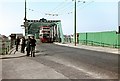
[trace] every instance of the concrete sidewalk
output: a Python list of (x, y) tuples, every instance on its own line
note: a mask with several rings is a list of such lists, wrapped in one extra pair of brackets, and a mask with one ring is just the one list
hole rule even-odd
[[(53, 69), (54, 68), (51, 68), (43, 64), (36, 61), (29, 59), (30, 58), (31, 58), (31, 56), (27, 57), (26, 55), (26, 51), (25, 53), (21, 53), (20, 50), (20, 48), (16, 53), (15, 50), (12, 51), (10, 55), (2, 55), (1, 60), (2, 60), (2, 64), (3, 64), (0, 72), (2, 72), (1, 74), (2, 78), (1, 76), (0, 79), (68, 79), (67, 77)], [(43, 54), (45, 53), (39, 53), (41, 52), (37, 53), (36, 54), (36, 55)], [(10, 58), (16, 58), (14, 59), (8, 59)], [(20, 58), (20, 57), (24, 57), (25, 58)], [(32, 57), (32, 59), (34, 59), (34, 57)], [(7, 68), (8, 67), (10, 68)]]
[(27, 55), (24, 53), (20, 53), (18, 50), (15, 54), (5, 55), (0, 56), (0, 59), (5, 59), (9, 58), (22, 57)]
[[(21, 49), (19, 45), (18, 51), (17, 52), (15, 48), (14, 48), (10, 50), (8, 54), (4, 55), (0, 55), (0, 59), (4, 59), (13, 58), (26, 57), (28, 56), (26, 56), (27, 52), (25, 50), (25, 53), (21, 53), (20, 50)], [(39, 52), (38, 53), (36, 52), (35, 55), (40, 55), (45, 53)], [(36, 51), (37, 51), (37, 46), (35, 50)], [(31, 57), (30, 55), (29, 57)], [(26, 48), (25, 47), (25, 49), (26, 49)]]
[(76, 46), (72, 43), (66, 43), (64, 44), (55, 42), (54, 44), (65, 46), (71, 47), (84, 49), (96, 51), (104, 52), (116, 54), (120, 54), (119, 49), (120, 51), (120, 49), (112, 48), (104, 47), (96, 46), (92, 46), (84, 45), (76, 44)]
[(16, 47), (15, 46), (7, 53), (9, 54), (4, 55), (0, 55), (0, 59), (4, 59), (11, 58), (23, 57), (26, 56), (26, 50), (25, 53), (22, 53), (20, 52), (21, 46), (18, 47), (18, 51), (16, 51)]

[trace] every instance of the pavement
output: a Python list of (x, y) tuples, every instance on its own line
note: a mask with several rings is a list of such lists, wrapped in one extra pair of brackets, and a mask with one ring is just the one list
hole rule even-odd
[[(12, 59), (3, 59), (2, 66), (3, 64), (2, 68), (3, 72), (2, 70), (2, 79), (5, 80), (3, 79), (8, 79), (8, 80), (9, 81), (9, 78), (10, 79), (14, 79), (13, 81), (17, 81), (21, 80), (19, 81), (25, 81), (23, 80), (28, 81), (35, 81), (32, 79), (68, 79), (68, 78), (61, 74), (55, 71), (54, 69), (47, 66), (41, 63), (37, 62), (31, 59), (34, 59), (34, 57), (30, 58), (32, 57), (26, 57), (22, 58), (18, 57), (20, 58), (15, 58), (11, 60)], [(33, 80), (30, 80), (31, 79)], [(11, 81), (13, 80), (10, 80)]]
[(76, 48), (78, 48), (90, 50), (103, 52), (116, 54), (120, 54), (120, 49), (107, 47), (94, 46), (84, 45), (76, 44), (76, 46), (72, 43), (66, 43), (64, 44), (55, 42), (54, 44), (65, 46)]
[(16, 52), (15, 47), (9, 51), (8, 54), (4, 55), (0, 55), (0, 59), (3, 59), (16, 57), (26, 56), (26, 54), (25, 53), (21, 53), (20, 51), (20, 47), (18, 48), (19, 50), (17, 51)]
[[(54, 42), (54, 44), (58, 45), (71, 47), (75, 48), (79, 48), (84, 49), (96, 51), (105, 52), (115, 54), (120, 54), (119, 49), (113, 48), (104, 47), (96, 46), (92, 46), (84, 45), (76, 44), (76, 46), (72, 43), (65, 43), (65, 44)], [(0, 59), (3, 59), (17, 57), (21, 57), (26, 56), (26, 53), (20, 53), (20, 48), (19, 46), (19, 51), (15, 51), (15, 48), (11, 49), (7, 55), (0, 55)], [(36, 54), (37, 56), (37, 53)], [(39, 52), (39, 54), (40, 54), (40, 53)]]

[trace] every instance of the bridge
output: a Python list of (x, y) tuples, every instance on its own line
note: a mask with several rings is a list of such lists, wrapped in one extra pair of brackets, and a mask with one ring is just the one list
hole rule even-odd
[(62, 28), (61, 21), (59, 20), (47, 20), (43, 18), (39, 20), (26, 20), (28, 21), (24, 22), (25, 30), (25, 36), (29, 35), (27, 34), (32, 34), (36, 37), (35, 38), (39, 39), (40, 33), (40, 27), (45, 26), (49, 26), (52, 32), (53, 31), (52, 33), (51, 31), (52, 36), (50, 36), (54, 39), (54, 43), (55, 41), (63, 43), (64, 42), (64, 38)]
[[(21, 53), (21, 48), (20, 46), (17, 52), (15, 49), (14, 41), (18, 35), (14, 34), (10, 35), (11, 37), (11, 40), (4, 36), (0, 36), (0, 45), (2, 49), (0, 49), (0, 55), (1, 53), (0, 61), (0, 65), (3, 67), (0, 67), (0, 79), (4, 79), (1, 81), (15, 81), (19, 79), (23, 81), (26, 81), (37, 80), (41, 81), (41, 79), (47, 79), (47, 80), (51, 79), (51, 81), (58, 79), (64, 79), (68, 81), (115, 81), (119, 81), (120, 77), (120, 55), (119, 51), (120, 45), (120, 30), (119, 32), (115, 31), (111, 31), (93, 32), (89, 32), (79, 33), (81, 32), (76, 33), (76, 32), (72, 35), (66, 35), (66, 37), (63, 33), (62, 27), (61, 20), (48, 20), (43, 18), (41, 19), (35, 20), (31, 20), (26, 18), (26, 5), (25, 8), (25, 16), (24, 20), (25, 36), (28, 36), (29, 34), (33, 34), (37, 40), (36, 45), (35, 53), (35, 57), (27, 56), (25, 55), (28, 53)], [(50, 31), (49, 38), (55, 43), (42, 43), (39, 41), (41, 32), (40, 29), (43, 27), (49, 27)], [(73, 43), (78, 43), (75, 47)], [(13, 47), (11, 46), (13, 43)], [(12, 40), (13, 37), (14, 40)]]

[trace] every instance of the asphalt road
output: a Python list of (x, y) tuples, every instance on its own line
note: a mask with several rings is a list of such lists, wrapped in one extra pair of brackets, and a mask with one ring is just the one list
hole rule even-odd
[[(23, 70), (23, 68), (27, 69), (29, 69), (31, 65), (31, 69), (32, 69), (31, 73), (36, 73), (37, 76), (32, 78), (40, 78), (39, 74), (41, 75), (45, 75), (42, 79), (46, 77), (52, 78), (60, 76), (64, 79), (101, 79), (118, 79), (118, 55), (114, 54), (107, 53), (94, 51), (77, 48), (68, 47), (64, 46), (54, 45), (56, 44), (43, 43), (45, 44), (41, 44), (37, 45), (36, 50), (37, 48), (36, 55), (37, 53), (36, 57), (24, 57), (12, 59), (7, 59), (3, 60), (2, 65), (3, 63), (3, 77), (5, 78), (9, 77), (12, 78), (16, 78), (13, 76), (16, 76), (19, 80), (20, 76), (26, 78), (25, 75), (27, 74), (23, 73), (25, 72), (30, 74), (26, 77), (28, 77), (28, 79), (30, 75), (31, 77), (30, 70), (28, 72), (24, 70), (24, 72)], [(37, 71), (40, 70), (42, 70), (38, 68), (44, 68), (45, 70), (38, 73)], [(49, 69), (49, 75), (46, 75), (48, 71)], [(33, 65), (34, 67), (39, 69), (33, 69)], [(16, 72), (20, 75), (16, 75), (15, 73)], [(14, 71), (11, 70), (15, 69), (14, 70)], [(8, 71), (9, 69), (9, 73)], [(21, 72), (22, 70), (23, 72)], [(46, 70), (46, 74), (45, 72)], [(11, 75), (10, 77), (10, 73)], [(53, 75), (54, 73), (54, 77)], [(27, 63), (24, 63), (25, 62)], [(51, 69), (53, 70), (50, 70)], [(21, 76), (22, 75), (24, 76)], [(52, 76), (49, 76), (50, 75)]]
[(69, 78), (74, 79), (117, 79), (118, 77), (118, 55), (108, 53), (92, 51), (90, 50), (80, 49), (68, 47), (56, 45), (54, 44), (49, 44), (45, 43), (47, 44), (40, 44), (40, 46), (37, 46), (38, 53), (42, 53), (34, 58), (29, 58), (31, 59), (38, 62), (43, 64), (54, 69), (58, 72)]

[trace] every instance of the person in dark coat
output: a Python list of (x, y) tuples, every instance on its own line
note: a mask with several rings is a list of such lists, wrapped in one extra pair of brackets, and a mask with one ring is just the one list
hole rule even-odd
[(24, 37), (22, 37), (21, 40), (21, 53), (22, 53), (26, 52), (24, 50), (26, 45), (26, 41)]
[(31, 38), (28, 36), (26, 47), (27, 55), (28, 57), (30, 54), (30, 48)]
[(35, 57), (35, 52), (36, 40), (34, 39), (34, 35), (33, 37), (32, 35), (30, 44), (31, 50), (31, 57)]
[(20, 38), (18, 36), (15, 42), (16, 46), (16, 51), (18, 51), (18, 47), (20, 43)]

